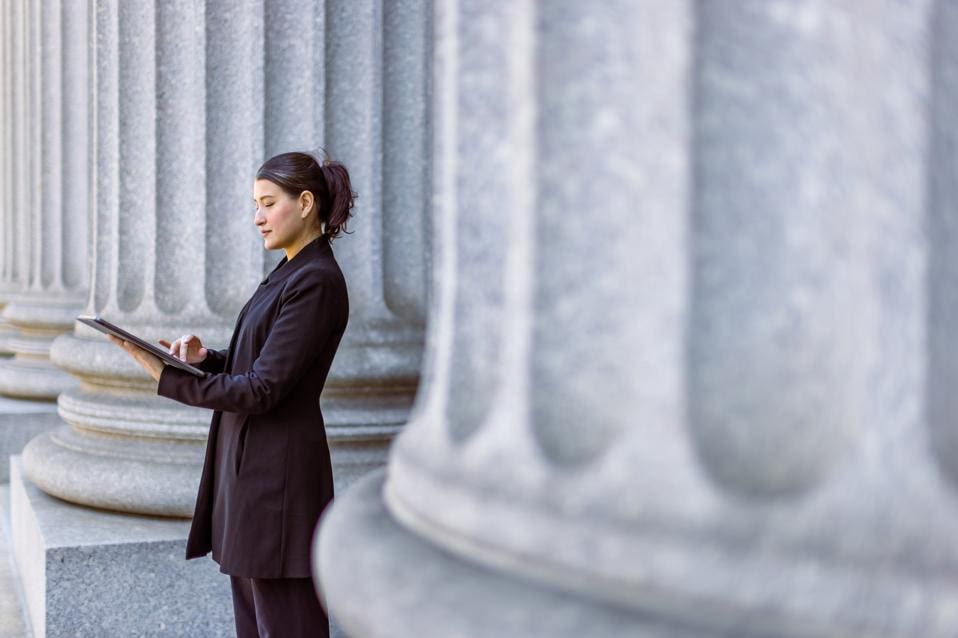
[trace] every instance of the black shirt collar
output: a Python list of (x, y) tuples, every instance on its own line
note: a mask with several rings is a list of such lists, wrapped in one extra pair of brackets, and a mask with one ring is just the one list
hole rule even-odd
[(277, 265), (261, 283), (261, 285), (280, 281), (284, 279), (301, 268), (307, 263), (320, 256), (328, 254), (332, 251), (327, 235), (321, 235), (302, 248), (291, 261), (284, 256)]

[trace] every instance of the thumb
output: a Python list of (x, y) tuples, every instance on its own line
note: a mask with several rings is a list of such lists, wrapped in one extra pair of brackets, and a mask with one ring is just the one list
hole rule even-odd
[(207, 354), (207, 348), (203, 347), (198, 351), (198, 354), (203, 355)]

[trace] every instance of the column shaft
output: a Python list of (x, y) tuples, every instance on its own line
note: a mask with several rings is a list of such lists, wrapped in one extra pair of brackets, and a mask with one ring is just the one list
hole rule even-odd
[[(954, 101), (954, 10), (930, 1), (868, 9), (824, 3), (573, 2), (495, 4), (451, 0), (436, 4), (436, 298), (431, 310), (427, 380), (413, 416), (394, 446), (387, 472), (361, 483), (325, 516), (313, 562), (331, 610), (352, 636), (390, 636), (401, 617), (405, 632), (471, 636), (952, 635), (958, 588), (950, 574), (957, 565), (953, 408), (954, 311), (953, 135), (946, 123)], [(380, 596), (378, 584), (405, 574), (403, 597)], [(458, 583), (438, 604), (432, 594), (440, 583)]]
[[(249, 219), (234, 212), (246, 209), (246, 193), (234, 190), (235, 176), (218, 165), (214, 177), (207, 175), (207, 145), (243, 161), (247, 171), (255, 161), (257, 129), (207, 131), (208, 77), (205, 66), (207, 39), (195, 35), (195, 25), (209, 19), (195, 3), (115, 2), (97, 2), (95, 21), (96, 165), (89, 184), (96, 198), (95, 276), (85, 312), (100, 315), (152, 341), (192, 332), (201, 335), (208, 347), (223, 347), (228, 340), (233, 314), (258, 283), (263, 261), (252, 231), (242, 232)], [(24, 471), (43, 490), (70, 501), (116, 510), (188, 517), (192, 512), (210, 413), (156, 397), (154, 384), (126, 354), (80, 323), (73, 334), (61, 336), (52, 348), (54, 361), (84, 383), (60, 396), (58, 410), (68, 424), (31, 442), (24, 451)], [(255, 6), (216, 23), (217, 33), (245, 41)], [(232, 281), (224, 290), (210, 288), (205, 275), (227, 269)], [(211, 92), (216, 104), (235, 95), (224, 96), (219, 82)], [(232, 252), (246, 257), (227, 264)]]
[(81, 308), (88, 284), (88, 205), (84, 165), (88, 143), (85, 100), (74, 100), (85, 91), (87, 77), (85, 36), (87, 29), (83, 4), (48, 0), (20, 4), (22, 78), (15, 93), (20, 100), (13, 144), (18, 171), (15, 180), (15, 259), (6, 270), (23, 284), (18, 291), (6, 294), (2, 319), (18, 331), (5, 342), (15, 357), (0, 363), (0, 392), (9, 396), (51, 400), (75, 382), (49, 362), (51, 340), (69, 328)]
[[(414, 291), (423, 289), (428, 258), (422, 239), (426, 226), (423, 163), (406, 155), (424, 147), (427, 141), (425, 87), (427, 62), (426, 3), (417, 0), (389, 8), (377, 0), (365, 0), (348, 4), (329, 2), (325, 6), (324, 97), (321, 126), (323, 146), (349, 169), (354, 191), (359, 194), (348, 234), (333, 244), (349, 286), (351, 318), (326, 384), (323, 402), (326, 425), (339, 475), (349, 481), (383, 463), (390, 439), (408, 417), (419, 376), (423, 337), (424, 297)], [(399, 41), (406, 44), (401, 54), (385, 56), (384, 47), (393, 52)]]

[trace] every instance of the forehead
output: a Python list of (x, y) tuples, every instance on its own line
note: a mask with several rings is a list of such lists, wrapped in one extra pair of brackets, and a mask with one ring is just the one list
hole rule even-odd
[(271, 181), (264, 179), (254, 180), (253, 191), (253, 195), (254, 199), (258, 199), (262, 197), (269, 196), (277, 197), (282, 195), (283, 191), (278, 185)]

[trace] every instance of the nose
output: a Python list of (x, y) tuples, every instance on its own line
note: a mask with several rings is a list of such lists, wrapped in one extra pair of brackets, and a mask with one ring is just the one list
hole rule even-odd
[(261, 209), (257, 208), (254, 214), (254, 225), (259, 226), (263, 225), (266, 221), (265, 216), (262, 216)]

